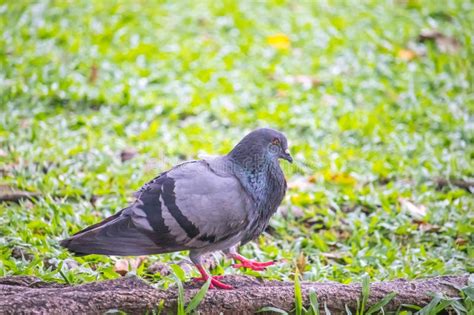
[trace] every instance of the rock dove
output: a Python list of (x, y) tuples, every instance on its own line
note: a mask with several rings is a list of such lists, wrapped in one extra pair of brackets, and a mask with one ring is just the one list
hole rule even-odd
[(262, 270), (275, 262), (258, 262), (249, 260), (238, 254), (237, 247), (255, 239), (267, 226), (270, 218), (276, 211), (286, 193), (286, 181), (279, 164), (279, 158), (292, 162), (286, 138), (281, 132), (267, 128), (261, 128), (253, 131), (244, 137), (227, 155), (188, 162), (178, 165), (163, 173), (144, 185), (136, 194), (136, 201), (128, 207), (98, 223), (88, 227), (69, 238), (61, 241), (61, 246), (78, 255), (96, 254), (126, 256), (133, 256), (165, 253), (188, 250), (191, 261), (195, 264), (201, 275), (197, 280), (207, 281), (211, 277), (211, 286), (226, 289), (232, 289), (229, 285), (220, 282), (218, 276), (211, 276), (202, 266), (202, 255), (216, 251), (222, 251), (240, 263), (232, 266)]

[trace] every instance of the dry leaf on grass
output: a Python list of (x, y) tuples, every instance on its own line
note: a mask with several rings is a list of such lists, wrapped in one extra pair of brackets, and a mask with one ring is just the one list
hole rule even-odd
[(343, 260), (345, 256), (344, 257), (344, 253), (338, 252), (331, 252), (327, 253), (321, 253), (320, 255), (328, 259), (335, 260)]
[(122, 276), (124, 276), (130, 271), (134, 271), (145, 261), (146, 257), (144, 256), (140, 256), (135, 258), (120, 259), (116, 261), (114, 267), (114, 271)]
[(307, 90), (318, 86), (322, 83), (317, 77), (309, 75), (305, 75), (301, 74), (302, 75), (288, 76), (284, 77), (283, 81), (289, 84), (299, 84), (303, 86), (303, 88)]
[(400, 204), (404, 210), (408, 212), (412, 217), (419, 218), (423, 218), (427, 214), (427, 210), (426, 206), (422, 205), (416, 205), (407, 199), (401, 197), (397, 200), (399, 200)]
[(467, 244), (470, 242), (467, 240), (459, 237), (455, 240), (455, 244), (459, 246), (462, 246)]
[(431, 224), (420, 220), (414, 220), (414, 223), (418, 224), (418, 229), (423, 232), (438, 232), (441, 228), (440, 226)]
[(96, 64), (93, 64), (91, 67), (90, 71), (89, 80), (88, 78), (89, 83), (94, 84), (96, 81), (98, 77), (98, 68)]
[(446, 35), (436, 30), (423, 30), (418, 37), (418, 42), (427, 42), (431, 41), (435, 43), (438, 50), (444, 53), (448, 53), (452, 54), (458, 52), (461, 47), (461, 43), (456, 39), (452, 37)]
[(121, 160), (123, 162), (133, 159), (138, 153), (135, 149), (131, 148), (127, 148), (123, 150), (122, 150), (120, 154)]

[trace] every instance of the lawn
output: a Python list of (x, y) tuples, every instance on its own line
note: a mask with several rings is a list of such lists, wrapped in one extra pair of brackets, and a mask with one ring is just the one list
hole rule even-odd
[[(262, 273), (263, 278), (292, 280), (296, 264), (306, 281), (336, 280), (345, 283), (359, 281), (366, 273), (374, 280), (466, 273), (474, 271), (474, 191), (465, 184), (474, 179), (474, 3), (470, 1), (274, 1), (185, 1), (160, 3), (153, 1), (1, 1), (0, 10), (0, 180), (1, 186), (40, 194), (36, 199), (0, 203), (0, 275), (33, 275), (48, 280), (76, 283), (121, 277), (113, 270), (118, 258), (101, 256), (73, 257), (58, 245), (58, 241), (126, 206), (139, 186), (178, 162), (209, 155), (226, 154), (247, 131), (268, 125), (287, 134), (295, 164), (282, 163), (289, 185), (287, 196), (265, 235), (240, 250), (242, 254), (263, 260), (278, 259), (282, 262)], [(135, 273), (164, 287), (172, 281), (171, 275), (151, 274), (148, 267), (157, 261), (175, 263), (186, 257), (186, 252), (148, 257)], [(234, 270), (222, 256), (213, 273), (255, 273)]]

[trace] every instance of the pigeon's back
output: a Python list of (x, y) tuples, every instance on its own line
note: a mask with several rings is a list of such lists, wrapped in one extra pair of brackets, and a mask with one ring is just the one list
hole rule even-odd
[(248, 225), (250, 212), (253, 206), (251, 199), (242, 187), (239, 181), (233, 174), (223, 156), (207, 161), (194, 161), (181, 164), (162, 174), (142, 187), (138, 193), (136, 203), (101, 222), (86, 229), (63, 241), (61, 245), (78, 254), (135, 255), (154, 254), (192, 249), (209, 250), (223, 249), (239, 241), (239, 236)]

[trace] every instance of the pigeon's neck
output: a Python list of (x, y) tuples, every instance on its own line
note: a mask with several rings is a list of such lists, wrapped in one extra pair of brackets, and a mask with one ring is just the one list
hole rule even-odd
[(238, 177), (243, 187), (252, 197), (256, 203), (258, 208), (266, 208), (266, 202), (274, 197), (273, 194), (280, 194), (281, 187), (273, 187), (279, 183), (284, 182), (284, 178), (283, 173), (277, 160), (266, 156), (262, 154), (263, 155), (248, 155), (243, 159), (239, 160), (229, 156), (235, 166), (234, 174)]

